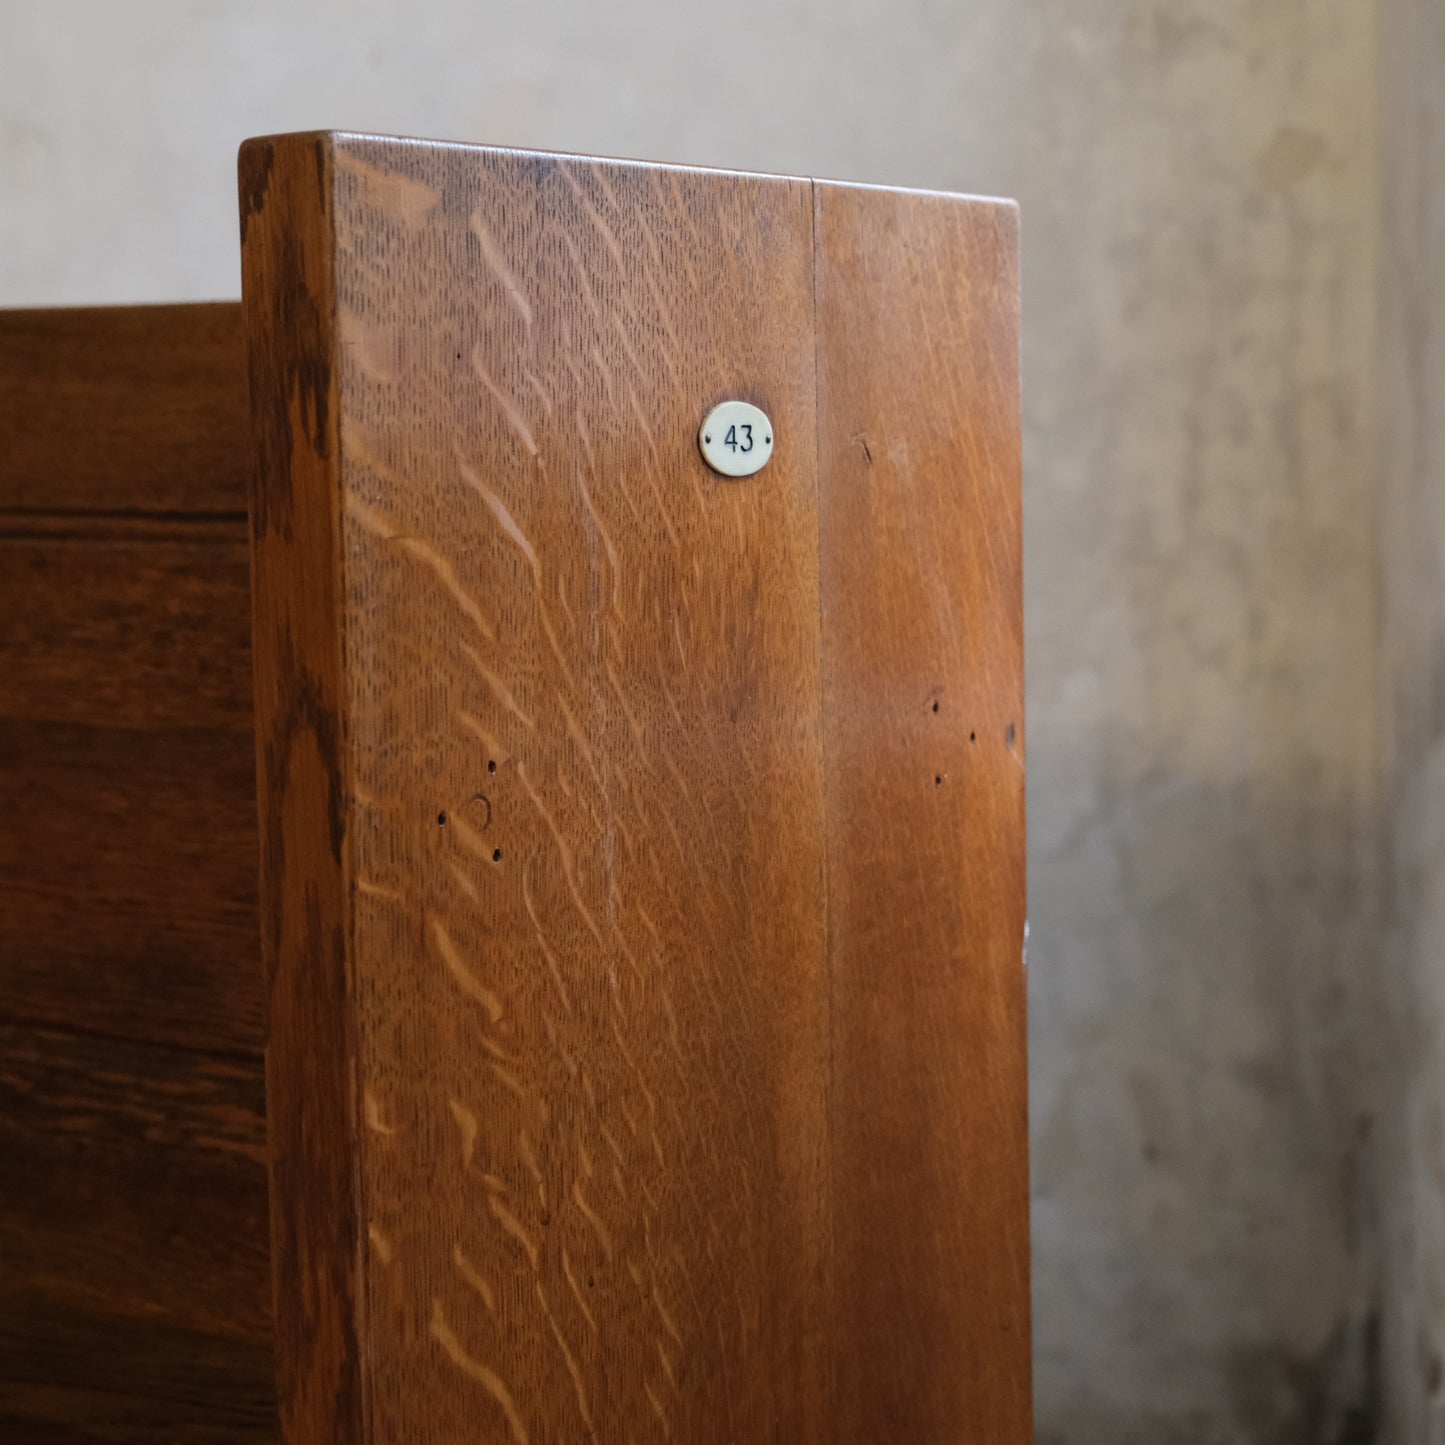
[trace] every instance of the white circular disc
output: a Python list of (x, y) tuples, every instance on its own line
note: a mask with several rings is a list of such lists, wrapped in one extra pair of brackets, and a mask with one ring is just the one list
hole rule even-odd
[(768, 462), (774, 450), (774, 434), (772, 424), (765, 412), (750, 403), (733, 400), (720, 403), (709, 412), (699, 431), (699, 446), (705, 460), (713, 470), (724, 476), (736, 478), (754, 475)]

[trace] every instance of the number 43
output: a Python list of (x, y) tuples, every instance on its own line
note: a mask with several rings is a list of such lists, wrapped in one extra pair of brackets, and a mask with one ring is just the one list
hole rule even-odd
[[(739, 425), (730, 426), (724, 438), (724, 444), (736, 452), (746, 453), (751, 451), (754, 445), (752, 424), (743, 423)], [(745, 435), (745, 443), (740, 445), (737, 434), (740, 429)]]

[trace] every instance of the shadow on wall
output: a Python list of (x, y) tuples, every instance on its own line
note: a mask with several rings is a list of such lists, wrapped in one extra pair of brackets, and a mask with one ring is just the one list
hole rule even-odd
[[(1068, 829), (1036, 828), (1032, 857), (1030, 962), (1036, 1349), (1040, 1444), (1246, 1441), (1282, 1445), (1362, 1445), (1377, 1438), (1380, 1334), (1373, 1295), (1372, 1128), (1360, 1091), (1369, 908), (1354, 857), (1358, 811), (1314, 788), (1268, 797), (1253, 779), (1208, 787), (1163, 771), (1116, 788)], [(1048, 775), (1107, 776), (1119, 758), (1051, 758), (1035, 740), (1031, 798), (1049, 797)]]
[(1375, 1191), (1377, 1001), (1374, 562), (1371, 334), (1375, 220), (1364, 203), (1376, 179), (1372, 5), (1050, 4), (1031, 32), (1050, 86), (1030, 89), (1031, 142), (1020, 188), (1024, 258), (1025, 536), (1030, 859), (1030, 1048), (1037, 1438), (1051, 1445), (1349, 1445), (1376, 1438), (1380, 1388)]

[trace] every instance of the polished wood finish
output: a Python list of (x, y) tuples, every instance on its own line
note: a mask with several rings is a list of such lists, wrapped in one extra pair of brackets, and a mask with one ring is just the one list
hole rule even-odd
[(60, 309), (0, 312), (0, 510), (244, 515), (250, 463), (240, 306), (229, 304)]
[(0, 1440), (262, 1442), (275, 1439), (267, 1224), (247, 544), (238, 479), (247, 470), (238, 307), (0, 314), (0, 814), (0, 1223)]
[[(289, 1443), (502, 1440), (972, 1441), (1024, 1445), (1028, 1402), (1016, 265), (1011, 207), (850, 187), (346, 136), (249, 142), (241, 161), (245, 307), (259, 464), (253, 514), (263, 933), (270, 988), (269, 1096), (281, 1417)], [(720, 482), (699, 459), (694, 432), (708, 406), (734, 394), (764, 406), (778, 433), (774, 461), (747, 482)]]
[[(1023, 910), (1015, 236), (1011, 207), (848, 187), (397, 143), (309, 136), (248, 147), (242, 170), (260, 483), (256, 513), (259, 752), (272, 981), (274, 1196), (282, 1409), (291, 1441), (613, 1438), (1023, 1441), (1029, 1431), (1021, 938)], [(23, 1183), (0, 1192), (0, 1431), (8, 1441), (268, 1440), (274, 1429), (264, 1183), (244, 478), (250, 466), (239, 307), (0, 313), (0, 808), (23, 824), (0, 832), (0, 1177)], [(706, 404), (739, 393), (766, 406), (779, 429), (778, 457), (750, 484), (720, 484), (699, 462), (691, 435)]]
[(267, 1073), (278, 1411), (284, 1440), (350, 1442), (364, 1439), (360, 1316), (362, 1301), (355, 992), (349, 900), (351, 800), (342, 660), (341, 503), (334, 480), (339, 466), (334, 247), (328, 223), (332, 185), (331, 147), (317, 138), (247, 143), (240, 155), (244, 299), (256, 469), (251, 505), (258, 803), (262, 842), (262, 945), (271, 1036)]
[[(461, 1439), (480, 1411), (498, 1434), (561, 1440), (620, 1425), (700, 1439), (729, 1417), (740, 1437), (816, 1435), (825, 1384), (818, 1297), (826, 1256), (826, 1184), (819, 1138), (827, 1046), (821, 920), (806, 904), (822, 890), (821, 844), (799, 840), (792, 868), (747, 887), (741, 861), (819, 807), (809, 193), (798, 183), (757, 182), (721, 192), (706, 179), (467, 152), (319, 142), (321, 161), (294, 141), (246, 154), (245, 191), (265, 194), (245, 238), (258, 435), (266, 439), (256, 512), (257, 657), (276, 659), (276, 680), (258, 671), (268, 943), (276, 973), (271, 1084), (275, 1199), (305, 1246), (299, 1280), (314, 1298), (351, 1263), (355, 1223), (316, 1210), (319, 1140), (363, 1193), (368, 1406), (378, 1439)], [(694, 393), (717, 398), (745, 374), (788, 432), (765, 489), (727, 493), (708, 485), (694, 446)], [(327, 276), (267, 273), (272, 256), (310, 258), (309, 240), (327, 219), (337, 227), (335, 355), (294, 357), (269, 319), (325, 316)], [(331, 1407), (346, 1356), (280, 1392), (295, 1439), (339, 1438)], [(348, 1121), (317, 1081), (281, 1077), (344, 1046), (357, 1081)], [(731, 283), (754, 331), (744, 348), (696, 300)], [(339, 611), (323, 612), (328, 519), (341, 512)], [(337, 715), (319, 714), (345, 631), (347, 664)], [(655, 258), (631, 229), (662, 190)], [(765, 256), (733, 273), (755, 227), (774, 238)], [(790, 277), (786, 289), (746, 284), (765, 259)], [(691, 470), (679, 492), (660, 458), (682, 448)], [(686, 342), (666, 335), (691, 303), (702, 321)], [(628, 363), (626, 322), (643, 338), (652, 366)], [(317, 414), (339, 419), (340, 440), (301, 427)], [(337, 399), (318, 409), (295, 386), (299, 376)], [(300, 1289), (281, 1277), (282, 1332)], [(393, 250), (378, 289), (370, 247)], [(545, 397), (517, 407), (529, 376)]]
[(257, 933), (247, 550), (238, 525), (141, 525), (104, 519), (0, 516), (0, 812), (27, 825), (0, 830), (0, 1000), (13, 1017), (195, 1048), (258, 1052), (262, 1025)]
[(831, 1124), (836, 1344), (834, 1441), (1027, 1440), (1030, 1413), (1029, 1268), (1024, 951), (1024, 775), (1016, 210), (1012, 206), (819, 183), (816, 190), (819, 443), (830, 946), (833, 1028)]
[[(48, 1029), (0, 1024), (0, 1175), (12, 1183), (0, 1196), (0, 1253), (7, 1263), (0, 1286), (0, 1312), (15, 1327), (31, 1303), (107, 1319), (117, 1332), (149, 1324), (264, 1350), (269, 1342), (270, 1301), (266, 1285), (265, 1194), (258, 1184), (265, 1152), (261, 1079), (249, 1061)], [(268, 1382), (264, 1375), (252, 1381), (254, 1400)]]

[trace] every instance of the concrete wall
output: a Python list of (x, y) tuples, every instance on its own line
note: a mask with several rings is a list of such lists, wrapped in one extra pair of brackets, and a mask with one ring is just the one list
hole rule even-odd
[(1382, 51), (1384, 206), (1380, 414), (1383, 463), (1381, 550), (1381, 674), (1383, 774), (1389, 809), (1385, 960), (1388, 1000), (1381, 1178), (1385, 1208), (1384, 1304), (1385, 1373), (1392, 1439), (1404, 1442), (1445, 1442), (1445, 515), (1445, 8), (1436, 0), (1385, 0)]
[(1033, 37), (1018, 104), (1044, 132), (1017, 156), (1026, 238), (1027, 523), (1036, 1311), (1040, 1439), (1049, 1442), (1330, 1442), (1356, 1438), (1370, 1413), (1369, 1123), (1373, 1029), (1373, 680), (1371, 334), (1377, 216), (1372, 7), (1324, 3), (1060, 4)]
[[(1366, 1208), (1374, 1058), (1375, 624), (1371, 353), (1379, 214), (1374, 0), (735, 0), (729, 8), (638, 0), (422, 0), (376, 3), (52, 0), (0, 10), (0, 304), (223, 296), (238, 292), (232, 153), (246, 133), (330, 125), (1017, 194), (1024, 228), (1034, 1147), (1039, 1438), (1062, 1445), (1361, 1441), (1373, 1411), (1371, 1227)], [(1438, 1071), (1437, 1046), (1421, 1039), (1410, 1057)]]

